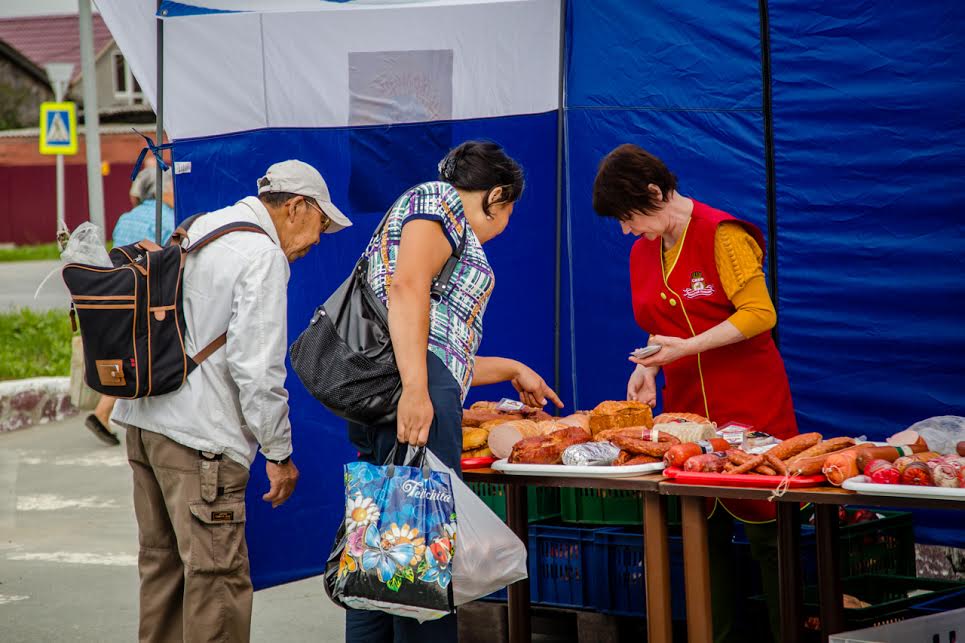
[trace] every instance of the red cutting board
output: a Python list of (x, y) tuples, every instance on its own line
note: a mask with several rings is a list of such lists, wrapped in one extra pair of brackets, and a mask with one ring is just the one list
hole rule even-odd
[(490, 467), (497, 459), (493, 457), (479, 457), (477, 458), (465, 458), (461, 460), (461, 469), (466, 470), (484, 468)]
[[(784, 476), (772, 476), (757, 474), (737, 474), (694, 472), (688, 472), (676, 467), (668, 467), (663, 472), (664, 477), (672, 478), (675, 483), (707, 485), (764, 488), (777, 488), (784, 480)], [(804, 488), (818, 486), (827, 482), (824, 475), (813, 475), (811, 476), (799, 476), (791, 478), (786, 488)]]

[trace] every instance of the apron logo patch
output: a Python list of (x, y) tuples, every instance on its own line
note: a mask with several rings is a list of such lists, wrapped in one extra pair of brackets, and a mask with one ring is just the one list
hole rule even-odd
[(217, 522), (228, 522), (233, 521), (234, 513), (233, 511), (213, 511), (211, 515), (212, 521)]
[(691, 276), (691, 287), (683, 289), (683, 295), (689, 299), (711, 296), (716, 292), (713, 284), (706, 284), (701, 271), (694, 271)]

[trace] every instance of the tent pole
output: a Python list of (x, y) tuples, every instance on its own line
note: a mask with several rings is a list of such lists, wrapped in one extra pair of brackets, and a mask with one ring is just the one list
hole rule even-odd
[(562, 291), (561, 279), (562, 265), (562, 228), (563, 204), (564, 158), (565, 89), (566, 71), (565, 61), (566, 45), (565, 39), (567, 0), (560, 0), (559, 56), (557, 147), (557, 164), (556, 181), (557, 189), (555, 238), (556, 238), (554, 296), (555, 300), (554, 339), (554, 365), (553, 382), (554, 390), (559, 392), (561, 381), (561, 325)]
[[(156, 20), (156, 84), (157, 88), (156, 109), (157, 120), (156, 129), (156, 144), (160, 146), (163, 142), (163, 28), (164, 22), (158, 14)], [(162, 242), (162, 225), (163, 171), (160, 162), (156, 166), (155, 198), (156, 242), (159, 246)], [(159, 15), (162, 0), (157, 0), (157, 10)]]
[[(759, 0), (762, 82), (764, 129), (764, 143), (766, 170), (766, 190), (768, 285), (775, 309), (778, 310), (777, 243), (778, 228), (776, 210), (776, 174), (775, 166), (770, 47), (769, 28), (768, 0)], [(777, 322), (772, 332), (775, 343), (779, 344), (779, 327), (781, 317), (778, 313)]]

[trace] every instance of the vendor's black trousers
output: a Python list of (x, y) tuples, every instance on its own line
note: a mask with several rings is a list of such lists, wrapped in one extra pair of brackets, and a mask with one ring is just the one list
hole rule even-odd
[[(732, 542), (735, 520), (720, 504), (708, 520), (708, 544), (710, 565), (714, 643), (734, 643), (747, 640), (768, 641), (768, 636), (763, 631), (763, 623), (758, 621), (752, 626), (745, 625), (743, 634), (736, 625), (736, 617), (740, 608), (735, 600), (739, 595), (740, 581), (752, 571), (736, 569), (734, 547)], [(761, 524), (744, 523), (744, 530), (750, 545), (751, 556), (760, 567), (763, 592), (767, 606), (770, 635), (775, 642), (779, 641), (779, 601), (777, 535), (776, 521)], [(746, 639), (747, 634), (755, 634), (755, 639)], [(744, 601), (749, 597), (739, 596)]]
[[(427, 446), (441, 461), (461, 476), (462, 431), (462, 400), (460, 387), (444, 363), (432, 353), (428, 353), (427, 361), (429, 393), (434, 411)], [(456, 614), (421, 624), (413, 618), (399, 617), (376, 611), (348, 609), (346, 613), (346, 643), (457, 643), (458, 637)], [(370, 427), (349, 423), (349, 438), (359, 452), (359, 461), (382, 465), (396, 444), (397, 428), (395, 424)], [(396, 464), (402, 464), (407, 450), (399, 446)]]

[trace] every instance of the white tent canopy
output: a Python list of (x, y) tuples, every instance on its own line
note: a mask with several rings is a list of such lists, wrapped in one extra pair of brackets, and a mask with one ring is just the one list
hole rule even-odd
[[(190, 6), (170, 2), (164, 5), (164, 126), (170, 138), (179, 139), (277, 127), (332, 127), (466, 119), (547, 112), (558, 109), (560, 3), (556, 0), (457, 0), (395, 3), (375, 2), (332, 3), (315, 0), (286, 0), (282, 2), (195, 2)], [(99, 0), (98, 5), (150, 103), (156, 106), (156, 6), (154, 0)]]

